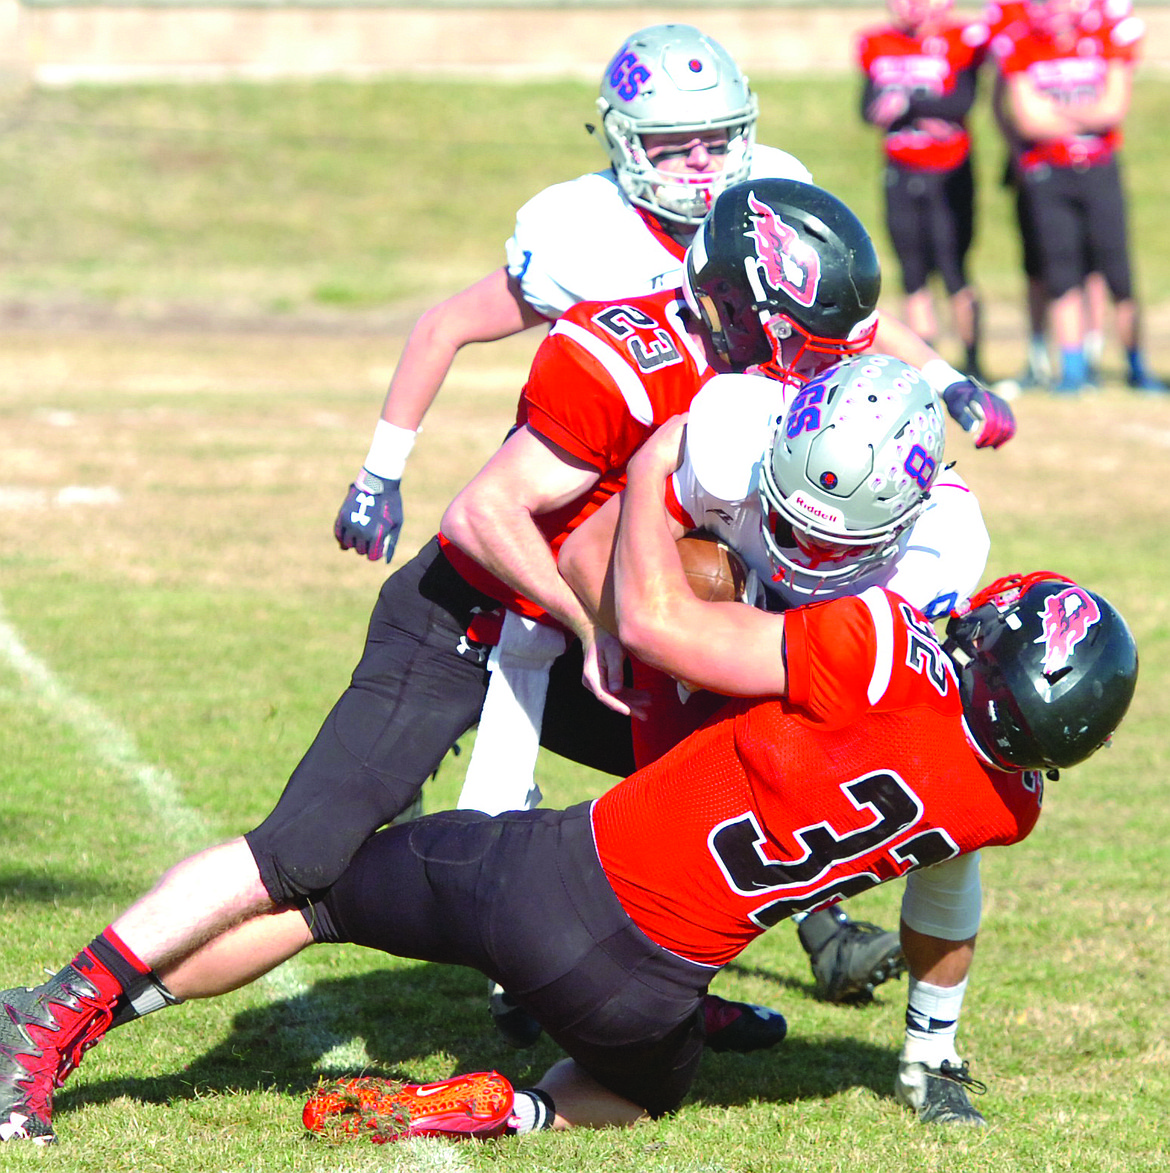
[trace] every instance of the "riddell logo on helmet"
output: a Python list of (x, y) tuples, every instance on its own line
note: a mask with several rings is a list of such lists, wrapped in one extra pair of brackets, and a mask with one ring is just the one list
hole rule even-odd
[(759, 264), (765, 280), (776, 290), (785, 293), (801, 306), (810, 307), (814, 304), (820, 280), (820, 257), (812, 246), (799, 238), (795, 230), (781, 219), (771, 207), (761, 201), (751, 191), (748, 195), (748, 204), (752, 211), (754, 227), (749, 234), (754, 240)]
[(844, 519), (841, 513), (806, 496), (801, 490), (797, 490), (789, 499), (792, 506), (813, 519), (843, 528), (844, 524)]
[(1033, 642), (1044, 645), (1045, 653), (1042, 669), (1045, 674), (1053, 673), (1067, 665), (1074, 649), (1102, 617), (1097, 604), (1088, 593), (1076, 586), (1046, 598), (1041, 614), (1042, 634)]

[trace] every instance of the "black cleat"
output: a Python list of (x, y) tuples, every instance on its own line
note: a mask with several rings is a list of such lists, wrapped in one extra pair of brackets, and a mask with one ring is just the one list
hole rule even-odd
[(872, 1001), (875, 987), (904, 973), (906, 969), (898, 934), (870, 923), (853, 921), (837, 905), (811, 914), (798, 924), (798, 933), (802, 946), (809, 955), (818, 997), (828, 1002), (860, 1005)]
[(536, 1044), (542, 1032), (540, 1024), (509, 994), (496, 982), (489, 982), (489, 1010), (497, 1030), (507, 1044), (516, 1049), (527, 1049)]
[(978, 1095), (986, 1094), (987, 1086), (969, 1076), (969, 1063), (956, 1064), (944, 1059), (937, 1069), (922, 1063), (902, 1061), (895, 1084), (895, 1096), (899, 1102), (916, 1112), (920, 1122), (927, 1124), (965, 1125), (979, 1127), (986, 1126), (986, 1118), (970, 1103), (968, 1092)]
[(711, 1051), (745, 1053), (769, 1048), (783, 1041), (787, 1032), (786, 1020), (779, 1012), (754, 1004), (727, 1001), (717, 996), (707, 995), (704, 1002), (704, 1011), (707, 1035), (705, 1045)]

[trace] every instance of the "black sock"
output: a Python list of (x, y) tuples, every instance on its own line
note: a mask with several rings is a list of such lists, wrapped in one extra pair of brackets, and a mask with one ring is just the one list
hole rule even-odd
[(93, 940), (87, 949), (102, 966), (117, 979), (123, 990), (114, 1008), (111, 1028), (119, 1026), (151, 1012), (183, 1001), (170, 992), (160, 978), (133, 955), (110, 928)]

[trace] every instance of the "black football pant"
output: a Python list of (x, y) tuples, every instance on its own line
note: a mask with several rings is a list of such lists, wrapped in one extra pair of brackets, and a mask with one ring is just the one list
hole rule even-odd
[[(298, 903), (335, 882), (365, 839), (405, 811), (456, 740), (478, 721), (487, 686), (487, 646), (467, 640), (466, 629), (476, 611), (492, 611), (500, 605), (468, 584), (444, 557), (436, 539), (384, 582), (371, 617), (364, 652), (352, 679), (289, 780), (272, 813), (246, 837), (269, 895), (276, 904)], [(580, 648), (576, 645), (553, 665), (541, 744), (562, 755), (620, 777), (633, 771), (629, 720), (602, 706), (580, 683)]]
[(705, 1033), (701, 1001), (715, 969), (686, 960), (651, 942), (625, 913), (602, 869), (594, 844), (588, 802), (568, 809), (507, 812), (493, 818), (476, 811), (441, 812), (383, 831), (366, 841), (336, 885), (304, 912), (317, 941), (353, 942), (399, 956), (472, 967), (500, 982), (543, 1026), (551, 1038), (607, 1088), (658, 1115), (676, 1108), (688, 1089), (701, 1056)]

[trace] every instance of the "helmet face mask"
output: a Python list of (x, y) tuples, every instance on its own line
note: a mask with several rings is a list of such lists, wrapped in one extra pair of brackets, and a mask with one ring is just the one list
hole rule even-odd
[(1136, 685), (1138, 662), (1136, 646), (1123, 618), (1105, 599), (1059, 575), (1041, 571), (1031, 576), (999, 579), (949, 619), (945, 647), (958, 673), (967, 729), (987, 758), (1001, 769), (1055, 769), (1074, 765), (1107, 743), (1128, 708)]
[(854, 328), (849, 338), (843, 339), (812, 335), (789, 316), (777, 313), (765, 317), (762, 323), (765, 335), (770, 345), (771, 355), (768, 360), (752, 366), (751, 371), (774, 379), (790, 386), (800, 386), (843, 359), (864, 353), (872, 345), (876, 332), (876, 317), (872, 315)]
[[(666, 221), (690, 227), (700, 223), (723, 188), (749, 176), (759, 103), (732, 57), (719, 44), (688, 24), (662, 24), (643, 29), (631, 36), (606, 67), (597, 104), (601, 119), (601, 134), (621, 189), (632, 202)], [(689, 173), (657, 168), (649, 156), (645, 135), (687, 135), (702, 138), (721, 130), (727, 141), (721, 169), (704, 173)]]
[(760, 179), (735, 184), (723, 192), (693, 238), (685, 257), (683, 289), (688, 305), (708, 333), (716, 353), (731, 370), (750, 370), (798, 387), (835, 360), (862, 352), (872, 344), (877, 324), (876, 308), (880, 285), (880, 269), (870, 236), (855, 216), (838, 198), (812, 185), (784, 179)]
[(946, 426), (932, 389), (917, 369), (891, 356), (870, 355), (846, 360), (815, 376), (794, 398), (777, 424), (761, 470), (760, 485), (764, 540), (776, 570), (775, 581), (794, 594), (813, 598), (859, 582), (898, 556), (901, 538), (924, 508), (942, 462)]

